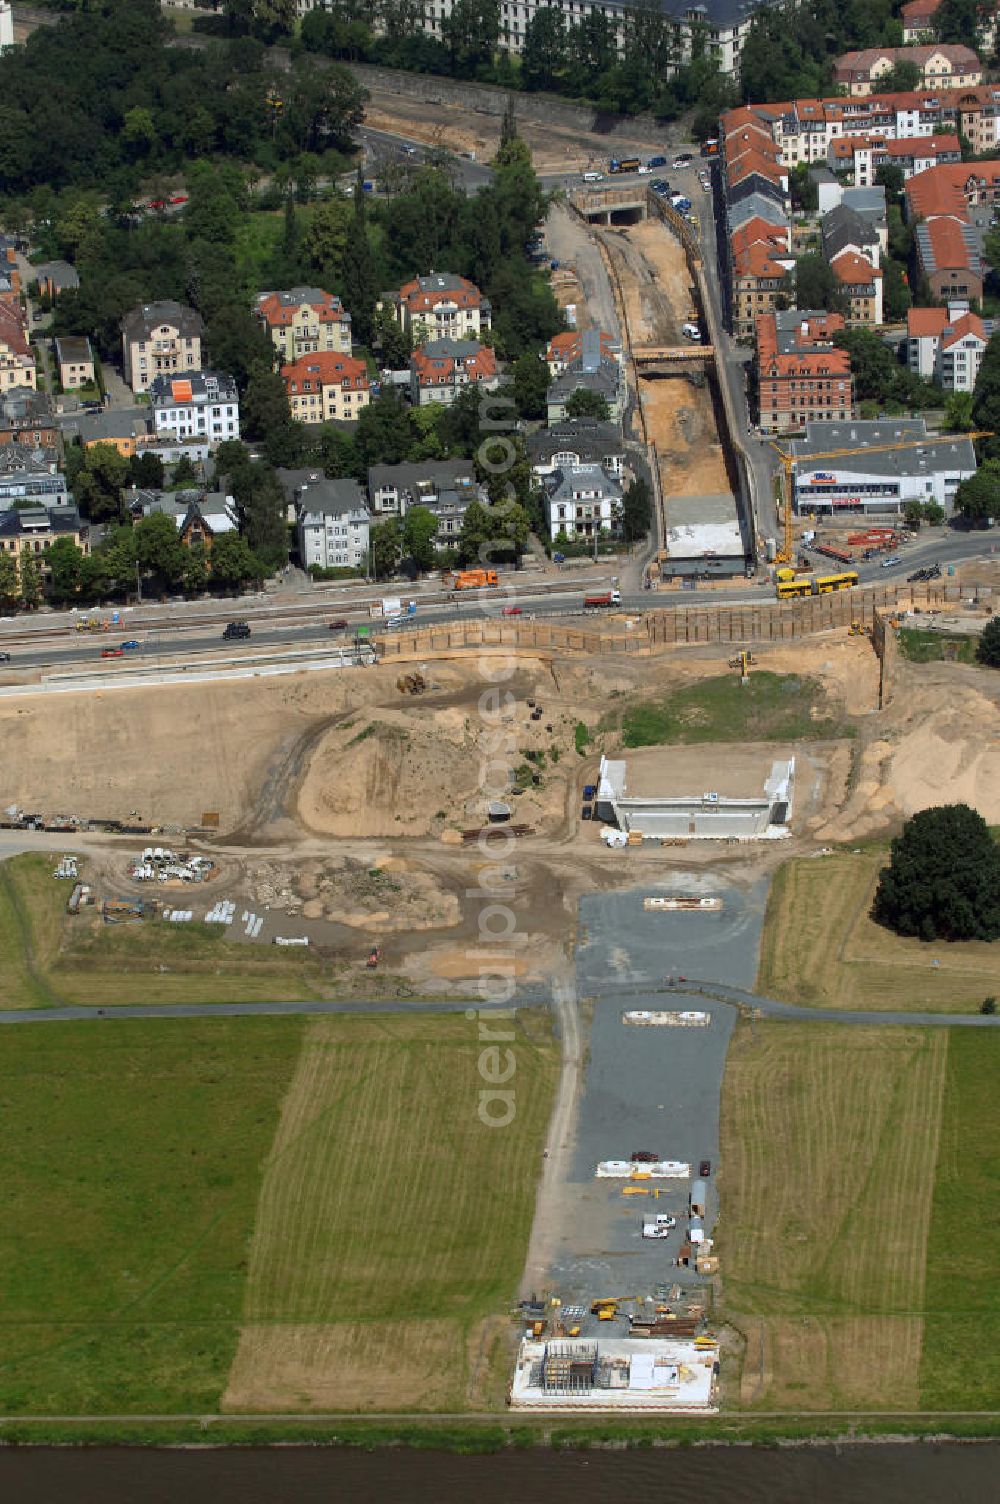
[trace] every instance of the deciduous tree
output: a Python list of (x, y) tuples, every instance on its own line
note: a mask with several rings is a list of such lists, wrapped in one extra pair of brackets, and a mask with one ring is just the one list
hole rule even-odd
[(889, 866), (882, 869), (872, 909), (872, 918), (899, 934), (925, 940), (994, 940), (1000, 937), (1000, 850), (982, 816), (965, 804), (956, 804), (923, 810), (906, 822), (902, 834), (892, 842)]

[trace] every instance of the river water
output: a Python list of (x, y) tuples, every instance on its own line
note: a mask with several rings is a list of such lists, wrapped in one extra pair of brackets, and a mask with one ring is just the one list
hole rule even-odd
[(1000, 1443), (826, 1446), (773, 1449), (743, 1447), (567, 1453), (541, 1450), (472, 1457), (399, 1449), (365, 1451), (302, 1447), (174, 1450), (96, 1448), (0, 1450), (0, 1499), (16, 1504), (268, 1504), (364, 1504), (397, 1500), (410, 1504), (474, 1500), (476, 1504), (580, 1504), (580, 1489), (608, 1504), (638, 1496), (659, 1501), (682, 1490), (697, 1504), (874, 1504), (982, 1504), (1000, 1497)]

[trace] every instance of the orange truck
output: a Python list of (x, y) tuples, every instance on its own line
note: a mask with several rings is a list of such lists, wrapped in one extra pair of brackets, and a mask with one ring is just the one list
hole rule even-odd
[(460, 571), (453, 577), (453, 587), (455, 591), (493, 587), (498, 587), (498, 576), (495, 570), (478, 568)]

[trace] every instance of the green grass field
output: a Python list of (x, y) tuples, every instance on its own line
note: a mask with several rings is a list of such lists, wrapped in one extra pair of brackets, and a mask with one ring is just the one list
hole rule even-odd
[(933, 944), (899, 936), (872, 921), (869, 915), (880, 868), (889, 860), (889, 846), (879, 843), (854, 851), (837, 851), (823, 857), (792, 859), (779, 869), (769, 890), (756, 988), (763, 995), (816, 1007), (904, 1011), (977, 1012), (986, 995), (1000, 995), (1000, 944), (977, 941)]
[(524, 1259), (557, 1063), (546, 1015), (524, 1015), (511, 1044), (516, 1115), (509, 1127), (490, 1129), (477, 1116), (481, 1088), (475, 1025), (461, 1015), (445, 1017), (328, 1018), (311, 1021), (264, 1177), (246, 1291), (246, 1322), (226, 1401), (229, 1408), (463, 1408), (470, 1383), (484, 1398), (495, 1393), (495, 1333), (487, 1320), (504, 1311), (515, 1292)]
[(282, 1099), (293, 1074), (304, 1027), (299, 1019), (119, 1020), (96, 1023), (8, 1026), (3, 1029), (4, 1214), (0, 1232), (0, 1410), (6, 1414), (170, 1411), (215, 1408), (236, 1348), (261, 1170), (276, 1129)]
[(0, 1008), (13, 1009), (80, 1004), (109, 1005), (145, 1003), (296, 1000), (322, 997), (332, 978), (329, 972), (308, 950), (233, 943), (218, 928), (197, 923), (178, 928), (153, 919), (139, 924), (103, 926), (93, 909), (68, 917), (65, 906), (73, 884), (52, 878), (54, 858), (26, 854), (0, 864)]
[(512, 1043), (516, 1116), (508, 1128), (490, 1129), (477, 1116), (480, 1075), (477, 1026), (463, 1015), (200, 1020), (132, 1019), (5, 1026), (3, 1033), (4, 1210), (0, 1235), (0, 1414), (128, 1414), (270, 1409), (456, 1408), (502, 1406), (511, 1326), (505, 1315), (523, 1266), (557, 1065), (547, 1015), (519, 1018)]
[(1000, 1099), (1000, 1035), (993, 1031), (950, 1030), (941, 1138), (928, 1243), (925, 1329), (921, 1373), (921, 1392), (924, 1405), (943, 1408), (980, 1407), (996, 1410), (1000, 1391), (1000, 1290), (996, 1279), (1000, 1261), (1000, 1148), (997, 1141), (997, 1104)]
[[(747, 685), (742, 685), (738, 674), (730, 673), (679, 689), (664, 700), (634, 703), (624, 708), (620, 720), (623, 744), (627, 747), (680, 743), (684, 744), (735, 741), (785, 741), (832, 738), (852, 734), (851, 730), (837, 715), (831, 715), (822, 686), (815, 679), (753, 670)], [(604, 721), (604, 730), (617, 724), (616, 716)]]
[(719, 1187), (723, 1210), (720, 1234), (726, 1315), (747, 1340), (739, 1396), (744, 1405), (757, 1408), (995, 1409), (1000, 1383), (1000, 1302), (994, 1277), (1000, 1253), (1000, 1163), (995, 1130), (997, 1089), (1000, 1084), (1000, 1036), (992, 1031), (873, 1028), (767, 1022), (737, 1027), (724, 1083)]
[(913, 662), (922, 663), (942, 661), (952, 661), (968, 664), (976, 664), (977, 636), (962, 636), (925, 629), (903, 627), (899, 629), (897, 638), (901, 655)]

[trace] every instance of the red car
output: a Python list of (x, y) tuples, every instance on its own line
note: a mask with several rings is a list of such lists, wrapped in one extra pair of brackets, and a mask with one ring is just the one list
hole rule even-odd
[(177, 206), (185, 203), (189, 200), (186, 194), (178, 194), (171, 197), (169, 201), (172, 206)]
[(346, 630), (349, 626), (348, 620), (343, 618), (332, 620), (329, 624), (329, 630), (334, 631)]
[(124, 648), (120, 646), (114, 647), (107, 647), (101, 650), (101, 658), (114, 658), (126, 656)]
[(505, 617), (512, 617), (522, 615), (522, 608), (518, 606), (507, 606), (502, 609), (502, 615)]
[(166, 208), (166, 201), (161, 199), (151, 200), (149, 206), (152, 210), (162, 210)]

